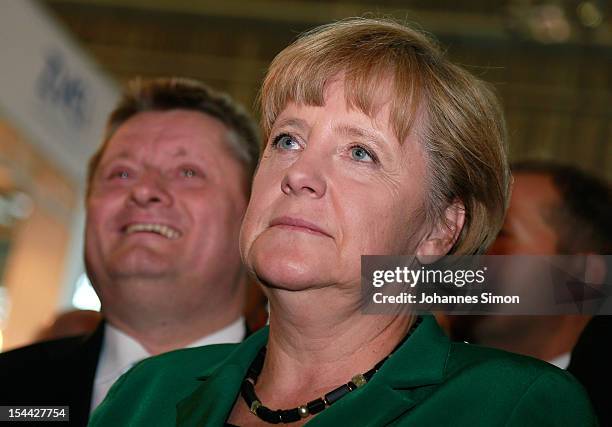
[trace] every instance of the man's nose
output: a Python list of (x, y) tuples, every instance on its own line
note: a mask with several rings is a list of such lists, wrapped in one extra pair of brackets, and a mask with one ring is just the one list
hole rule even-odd
[(326, 178), (323, 172), (321, 158), (314, 153), (308, 153), (305, 151), (300, 156), (286, 171), (281, 183), (281, 190), (287, 195), (307, 196), (316, 199), (323, 197), (325, 195), (327, 188)]
[(130, 200), (135, 204), (143, 207), (152, 204), (157, 204), (170, 205), (173, 199), (166, 182), (160, 174), (151, 171), (143, 173), (137, 180), (132, 187), (131, 191)]

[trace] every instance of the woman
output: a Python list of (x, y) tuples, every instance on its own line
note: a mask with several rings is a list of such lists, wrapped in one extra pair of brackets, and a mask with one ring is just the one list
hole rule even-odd
[(446, 60), (426, 36), (396, 23), (366, 19), (352, 19), (311, 30), (274, 59), (261, 90), (262, 128), (267, 144), (259, 165), (241, 235), (241, 251), (246, 264), (263, 285), (270, 302), (270, 326), (239, 345), (224, 345), (179, 351), (145, 361), (119, 380), (92, 419), (92, 425), (149, 425), (262, 426), (277, 422), (326, 426), (439, 425), (596, 425), (582, 389), (568, 374), (535, 360), (448, 341), (431, 316), (363, 315), (360, 282), (360, 254), (413, 254), (423, 263), (447, 254), (473, 254), (485, 249), (501, 225), (508, 196), (509, 178), (505, 155), (503, 118), (494, 96), (484, 84)]

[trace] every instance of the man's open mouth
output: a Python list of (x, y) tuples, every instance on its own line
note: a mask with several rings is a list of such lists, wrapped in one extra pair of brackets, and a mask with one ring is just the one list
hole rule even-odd
[(125, 227), (124, 232), (128, 234), (143, 232), (150, 232), (155, 233), (164, 237), (171, 240), (179, 238), (181, 236), (181, 232), (169, 226), (161, 224), (149, 223), (137, 223), (135, 224), (131, 224)]

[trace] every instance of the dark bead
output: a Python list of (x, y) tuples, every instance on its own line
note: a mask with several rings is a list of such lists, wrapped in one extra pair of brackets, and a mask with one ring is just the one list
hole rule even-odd
[(324, 408), (325, 410), (325, 405), (324, 401), (320, 398), (317, 399), (307, 403), (307, 407), (310, 413), (311, 414), (315, 414), (321, 412)]
[(297, 408), (292, 409), (288, 410), (283, 410), (277, 411), (281, 413), (280, 414), (281, 422), (286, 423), (295, 422), (301, 420), (301, 416), (300, 416)]
[(261, 372), (263, 366), (266, 352), (266, 348), (264, 347), (259, 352), (249, 368), (247, 372), (247, 378), (253, 379), (254, 383)]
[(331, 405), (351, 391), (349, 387), (345, 384), (337, 388), (325, 395), (325, 401), (329, 404), (327, 405)]
[(254, 400), (258, 400), (258, 399), (255, 393), (253, 384), (249, 381), (248, 380), (244, 380), (242, 384), (241, 390), (241, 394), (242, 396), (245, 400), (248, 406), (252, 406), (251, 405)]
[(274, 411), (264, 406), (262, 406), (257, 409), (257, 416), (261, 419), (269, 423), (276, 424), (280, 423), (281, 422), (280, 411)]

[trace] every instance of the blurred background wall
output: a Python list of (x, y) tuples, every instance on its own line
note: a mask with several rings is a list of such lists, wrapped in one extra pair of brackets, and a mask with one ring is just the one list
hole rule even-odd
[(374, 13), (415, 22), (438, 38), (450, 56), (496, 86), (503, 100), (508, 119), (513, 157), (538, 156), (570, 161), (612, 178), (609, 144), (612, 135), (612, 2), (597, 0), (585, 1), (473, 0), (469, 1), (435, 0), (400, 1), (346, 0), (293, 1), (287, 0), (216, 1), (154, 0), (141, 1), (111, 0), (49, 0), (44, 3), (110, 74), (121, 81), (135, 75), (157, 75), (180, 74), (199, 78), (225, 90), (251, 106), (268, 62), (299, 33), (314, 26), (344, 17)]
[[(98, 144), (102, 123), (116, 96), (118, 85), (135, 76), (179, 75), (197, 78), (227, 92), (250, 107), (254, 106), (259, 83), (270, 60), (302, 31), (333, 20), (370, 13), (418, 23), (421, 28), (435, 35), (450, 57), (496, 86), (507, 114), (511, 159), (544, 158), (573, 164), (611, 181), (612, 175), (612, 3), (607, 0), (478, 0), (457, 2), (449, 0), (382, 1), (364, 0), (223, 0), (42, 0), (30, 2), (47, 24), (55, 27), (63, 44), (84, 63), (76, 74), (93, 82), (96, 121), (89, 124), (91, 130), (76, 137), (76, 147), (62, 149), (79, 151), (79, 161), (64, 161), (61, 154), (51, 155), (41, 136), (30, 129), (33, 125), (6, 114), (0, 114), (0, 188), (8, 201), (18, 193), (25, 213), (0, 229), (0, 327), (4, 332), (4, 350), (28, 342), (56, 311), (76, 304), (85, 309), (96, 305), (83, 273), (81, 250), (84, 157)], [(19, 36), (0, 44), (0, 49), (27, 49)], [(34, 32), (36, 25), (29, 21), (18, 23), (21, 32)], [(18, 0), (7, 0), (0, 5), (0, 11)], [(17, 174), (30, 185), (14, 183)]]

